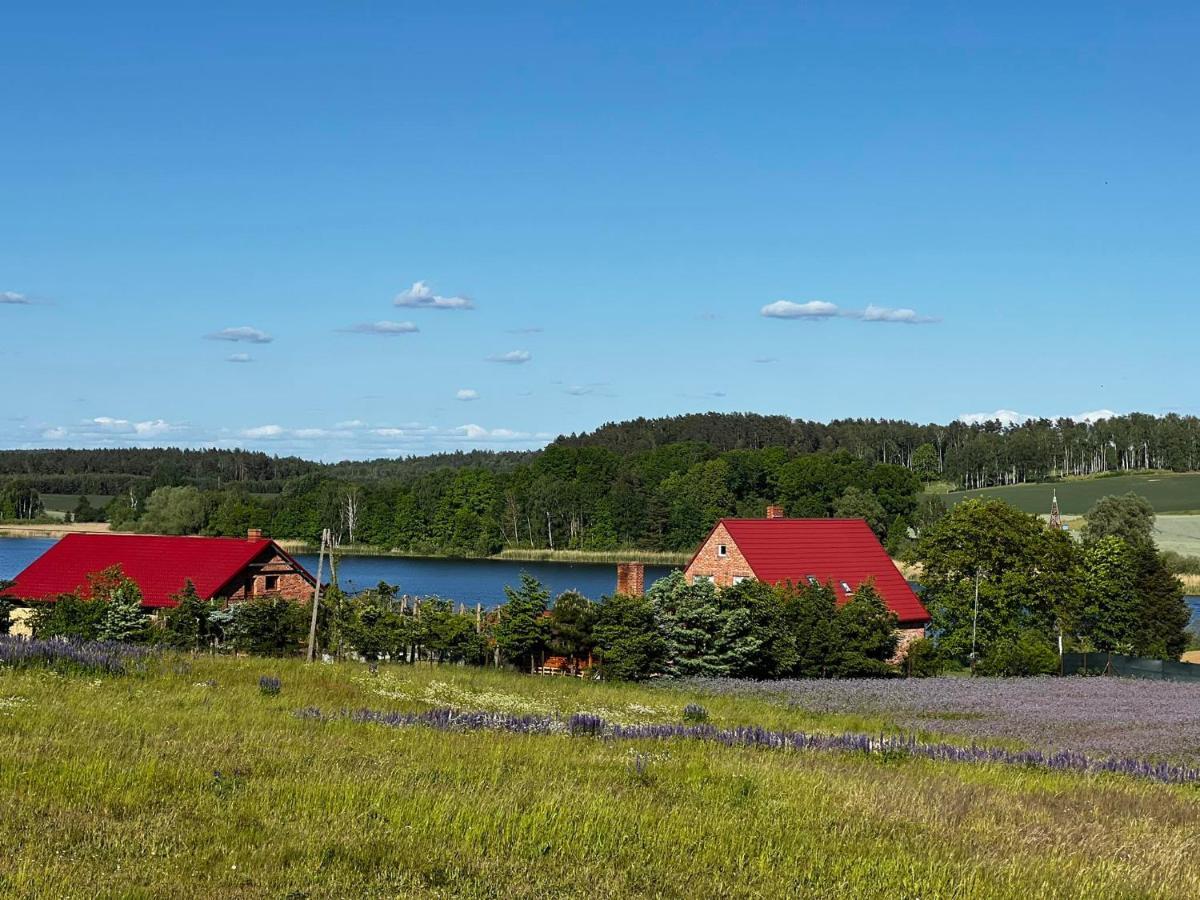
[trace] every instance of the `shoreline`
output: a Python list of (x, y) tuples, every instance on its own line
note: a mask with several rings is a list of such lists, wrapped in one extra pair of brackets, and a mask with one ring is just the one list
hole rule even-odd
[[(595, 551), (510, 548), (488, 556), (465, 556), (459, 555), (403, 552), (369, 545), (351, 545), (340, 550), (340, 556), (459, 561), (485, 561), (538, 562), (595, 565), (613, 565), (625, 562), (640, 562), (650, 566), (685, 567), (691, 554), (656, 551)], [(60, 538), (70, 533), (84, 533), (123, 534), (136, 532), (113, 532), (107, 523), (31, 523), (26, 525), (0, 524), (0, 538)], [(280, 547), (290, 554), (315, 554), (320, 551), (318, 546), (294, 539), (275, 539)], [(1177, 576), (1187, 595), (1200, 594), (1200, 574), (1181, 574)], [(907, 580), (920, 579), (920, 566), (895, 560), (896, 565)]]
[[(356, 544), (344, 546), (338, 550), (341, 557), (370, 557), (404, 559), (423, 559), (457, 561), (489, 561), (536, 562), (611, 565), (624, 562), (639, 562), (653, 566), (683, 567), (690, 560), (690, 554), (639, 550), (603, 551), (559, 550), (509, 548), (498, 553), (484, 556), (405, 552), (372, 545)], [(34, 538), (58, 539), (72, 533), (107, 534), (135, 534), (139, 532), (113, 531), (107, 523), (57, 523), (33, 522), (26, 524), (0, 524), (0, 538), (27, 539)], [(317, 554), (320, 546), (296, 539), (280, 538), (274, 541), (289, 554)]]

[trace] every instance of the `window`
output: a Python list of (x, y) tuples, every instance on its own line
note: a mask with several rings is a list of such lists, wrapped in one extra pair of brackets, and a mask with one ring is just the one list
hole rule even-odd
[(817, 586), (818, 582), (817, 578), (812, 574), (806, 576), (807, 580), (810, 585)]
[(279, 583), (279, 575), (267, 575), (264, 579), (264, 590), (268, 592), (278, 591)]
[(852, 595), (853, 592), (850, 586), (846, 581), (842, 581), (841, 586), (846, 595), (848, 596)]
[(723, 544), (719, 544), (717, 550), (717, 555), (720, 557), (726, 557), (728, 554), (727, 545)]
[(698, 574), (693, 577), (693, 583), (712, 583), (714, 579), (714, 575), (706, 575)]
[(753, 576), (743, 575), (734, 575), (732, 581), (734, 585), (739, 584), (749, 579)]

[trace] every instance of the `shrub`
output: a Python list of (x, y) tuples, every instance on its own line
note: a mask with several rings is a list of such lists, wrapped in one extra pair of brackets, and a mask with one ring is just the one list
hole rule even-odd
[(200, 599), (196, 592), (193, 582), (189, 579), (185, 583), (184, 588), (172, 598), (178, 604), (166, 613), (162, 638), (164, 643), (181, 650), (197, 650), (210, 644), (213, 638), (212, 615), (212, 606)]
[(281, 690), (281, 680), (277, 676), (260, 676), (258, 684), (261, 693), (266, 696), (276, 696), (280, 694)]
[(701, 705), (693, 703), (689, 703), (683, 709), (683, 721), (693, 723), (701, 723), (708, 720), (708, 713), (705, 707)]
[(927, 638), (919, 638), (908, 645), (903, 668), (909, 677), (933, 677), (941, 674), (947, 669), (947, 661), (936, 642)]
[(662, 671), (666, 664), (667, 644), (657, 629), (653, 607), (646, 597), (614, 595), (599, 605), (594, 633), (603, 677), (619, 680), (638, 680)]
[(1175, 551), (1168, 550), (1159, 554), (1164, 565), (1172, 574), (1181, 575), (1179, 574), (1195, 575), (1200, 574), (1200, 556), (1182, 554)]
[(63, 594), (53, 601), (36, 604), (31, 622), (34, 637), (41, 639), (61, 638), (78, 641), (94, 641), (98, 639), (100, 624), (106, 612), (106, 605), (100, 601), (82, 598), (75, 594)]
[(238, 650), (258, 655), (285, 655), (298, 652), (307, 635), (308, 625), (306, 613), (307, 605), (277, 597), (270, 596), (251, 599), (231, 606), (232, 620), (228, 628), (228, 632), (234, 646)]
[(1025, 631), (1016, 639), (1000, 640), (990, 648), (977, 668), (978, 674), (998, 676), (1029, 676), (1053, 674), (1059, 670), (1059, 657), (1046, 639), (1036, 631)]

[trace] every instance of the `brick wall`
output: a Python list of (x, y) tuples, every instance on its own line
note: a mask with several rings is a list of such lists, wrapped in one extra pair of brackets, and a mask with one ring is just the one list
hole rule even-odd
[[(245, 571), (245, 583), (230, 595), (230, 599), (237, 600), (246, 599), (250, 596), (278, 595), (287, 599), (305, 601), (310, 600), (314, 589), (305, 578), (295, 570), (290, 562), (280, 554), (275, 554), (264, 562), (256, 563)], [(276, 578), (276, 586), (272, 589), (267, 589), (268, 577)]]
[[(688, 583), (692, 583), (697, 576), (712, 576), (716, 585), (722, 587), (731, 586), (737, 576), (753, 577), (753, 571), (723, 525), (718, 525), (695, 558), (685, 571), (685, 577)], [(726, 555), (721, 557), (717, 551), (722, 544), (726, 547)]]

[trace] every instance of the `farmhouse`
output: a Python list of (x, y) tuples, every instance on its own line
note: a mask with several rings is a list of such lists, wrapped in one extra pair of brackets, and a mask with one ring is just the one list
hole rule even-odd
[(704, 579), (724, 587), (752, 578), (771, 583), (830, 584), (838, 594), (840, 603), (849, 599), (860, 585), (870, 580), (890, 610), (897, 615), (902, 644), (921, 636), (931, 617), (864, 519), (786, 519), (780, 507), (770, 506), (765, 519), (720, 519), (686, 567), (685, 576), (689, 583)]
[(174, 597), (190, 579), (201, 599), (239, 600), (254, 596), (275, 595), (294, 600), (309, 600), (315, 586), (315, 580), (298, 562), (255, 528), (244, 539), (233, 538), (81, 533), (69, 533), (22, 571), (3, 596), (20, 601), (53, 601), (61, 594), (86, 591), (89, 575), (117, 565), (141, 588), (145, 608), (174, 607)]

